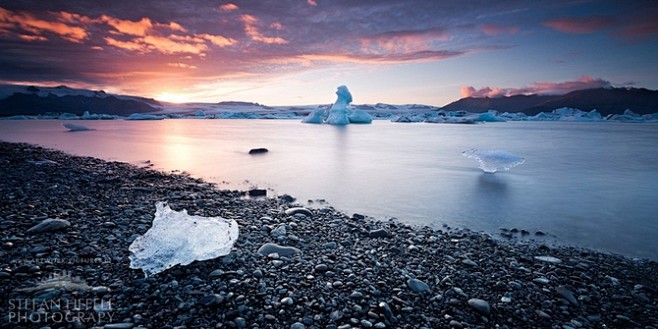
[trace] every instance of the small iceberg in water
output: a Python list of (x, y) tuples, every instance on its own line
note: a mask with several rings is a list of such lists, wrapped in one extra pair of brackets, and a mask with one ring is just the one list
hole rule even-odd
[(494, 173), (498, 171), (505, 171), (522, 164), (525, 162), (525, 158), (515, 154), (502, 150), (486, 150), (470, 149), (462, 152), (462, 155), (468, 158), (474, 159), (478, 161), (480, 169), (487, 173)]
[(70, 123), (64, 123), (61, 125), (69, 130), (69, 131), (74, 132), (83, 131), (87, 131), (94, 130), (94, 129), (81, 125)]
[(218, 217), (205, 217), (188, 215), (186, 210), (175, 211), (163, 202), (157, 202), (156, 211), (152, 226), (145, 234), (136, 238), (129, 247), (130, 255), (130, 268), (141, 269), (147, 277), (163, 271), (176, 265), (187, 265), (197, 260), (206, 260), (229, 254), (239, 235), (238, 225), (235, 220)]
[(350, 110), (349, 105), (353, 99), (351, 93), (345, 85), (343, 85), (338, 87), (336, 92), (337, 98), (336, 102), (331, 107), (328, 111), (325, 109), (318, 109), (310, 113), (302, 122), (307, 123), (318, 124), (325, 123), (335, 125), (346, 125), (350, 123), (364, 124), (368, 124), (372, 122), (372, 116), (363, 110)]

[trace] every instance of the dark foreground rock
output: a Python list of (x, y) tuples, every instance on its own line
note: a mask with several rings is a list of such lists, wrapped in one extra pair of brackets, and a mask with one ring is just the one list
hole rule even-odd
[[(0, 328), (344, 328), (658, 328), (658, 264), (573, 248), (551, 248), (540, 245), (509, 244), (471, 231), (437, 230), (426, 227), (414, 228), (394, 222), (378, 222), (362, 217), (358, 221), (329, 207), (300, 211), (286, 211), (299, 206), (271, 198), (261, 200), (243, 199), (239, 191), (219, 191), (210, 184), (184, 175), (171, 175), (119, 163), (79, 157), (27, 145), (0, 143)], [(134, 238), (150, 228), (156, 201), (167, 201), (174, 210), (187, 209), (190, 214), (234, 218), (240, 226), (240, 236), (231, 255), (175, 267), (146, 279), (140, 270), (130, 269), (128, 247)], [(50, 217), (68, 221), (70, 226), (31, 235), (26, 231)], [(386, 237), (371, 236), (371, 232), (383, 229), (388, 233)], [(300, 252), (279, 252), (290, 246)]]

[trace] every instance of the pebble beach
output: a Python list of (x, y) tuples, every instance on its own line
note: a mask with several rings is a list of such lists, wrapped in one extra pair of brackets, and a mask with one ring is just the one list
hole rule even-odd
[[(180, 172), (167, 173), (144, 167), (74, 155), (26, 144), (0, 142), (0, 328), (320, 328), (324, 329), (373, 328), (658, 328), (658, 263), (578, 248), (508, 241), (487, 234), (452, 228), (413, 227), (393, 220), (379, 221), (364, 214), (345, 214), (327, 205), (305, 208), (289, 196), (266, 198), (245, 198), (245, 192), (221, 190), (214, 185)], [(237, 221), (240, 235), (229, 255), (172, 268), (146, 278), (142, 270), (130, 268), (130, 243), (151, 228), (156, 202), (164, 201), (173, 209), (204, 217), (217, 216)]]

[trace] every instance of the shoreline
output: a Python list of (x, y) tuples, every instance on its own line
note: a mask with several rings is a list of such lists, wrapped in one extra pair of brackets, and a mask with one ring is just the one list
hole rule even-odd
[[(295, 205), (280, 199), (244, 200), (239, 191), (217, 190), (216, 186), (196, 178), (87, 157), (81, 157), (26, 144), (0, 142), (0, 240), (0, 283), (0, 328), (80, 327), (117, 328), (147, 327), (154, 328), (457, 328), (498, 327), (574, 328), (627, 327), (658, 328), (658, 263), (578, 248), (515, 244), (466, 230), (438, 230), (425, 227), (413, 227), (393, 221), (380, 222), (358, 216), (349, 216), (329, 207), (311, 210), (312, 216), (284, 214)], [(236, 219), (241, 231), (231, 255), (172, 268), (146, 279), (141, 270), (129, 269), (129, 244), (151, 227), (156, 202), (166, 200), (174, 210), (186, 209), (191, 214)], [(99, 304), (83, 305), (79, 319), (21, 322), (9, 314), (18, 312), (39, 313), (29, 302), (19, 306), (17, 300), (65, 301), (87, 299), (106, 301), (113, 307), (105, 312), (92, 309)], [(59, 218), (70, 222), (70, 226), (57, 231), (28, 235), (27, 230), (47, 218)], [(300, 252), (290, 256), (257, 254), (259, 247), (268, 242), (298, 248)], [(65, 273), (70, 283), (78, 279), (90, 288), (64, 286), (44, 287), (44, 279)], [(54, 315), (67, 313), (44, 307)]]

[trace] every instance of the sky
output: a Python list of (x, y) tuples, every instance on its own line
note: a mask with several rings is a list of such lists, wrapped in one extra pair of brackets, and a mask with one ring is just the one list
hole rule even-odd
[(149, 97), (171, 102), (191, 102), (249, 101), (269, 105), (304, 105), (333, 103), (337, 86), (347, 85), (356, 103), (423, 104), (441, 106), (464, 97), (495, 97), (519, 94), (560, 94), (579, 89), (606, 87), (636, 87), (658, 89), (658, 2), (654, 0), (610, 1), (541, 1), (335, 0), (249, 0), (217, 1), (141, 0), (85, 1), (0, 0), (0, 83), (43, 85), (58, 85)]

